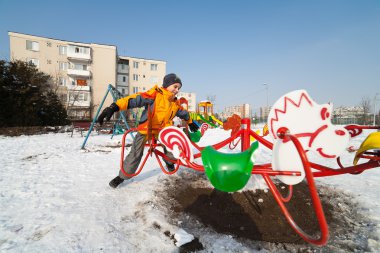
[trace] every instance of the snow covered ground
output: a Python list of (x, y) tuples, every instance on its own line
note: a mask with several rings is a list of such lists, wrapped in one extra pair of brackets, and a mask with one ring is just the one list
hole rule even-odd
[[(182, 230), (180, 224), (174, 225), (166, 221), (165, 215), (153, 202), (155, 190), (161, 187), (162, 180), (169, 176), (162, 173), (154, 159), (149, 159), (142, 173), (117, 189), (111, 189), (107, 183), (117, 174), (119, 167), (121, 134), (111, 139), (109, 135), (92, 134), (84, 150), (79, 149), (84, 139), (78, 132), (71, 138), (69, 133), (59, 133), (29, 136), (9, 137), (0, 136), (0, 245), (0, 252), (176, 252), (180, 250), (170, 238), (152, 227), (160, 223), (161, 231), (168, 231), (180, 241), (192, 236)], [(354, 196), (353, 201), (360, 202), (360, 212), (377, 225), (374, 238), (380, 237), (380, 169), (374, 169), (358, 175), (346, 175), (317, 179), (318, 182), (342, 190)], [(236, 241), (226, 235), (221, 235), (208, 244), (202, 252), (268, 252), (264, 248), (251, 248)], [(208, 130), (208, 134), (200, 141), (202, 146), (227, 138), (230, 134), (220, 129)], [(367, 241), (352, 241), (348, 243), (366, 243), (370, 251), (380, 252), (380, 245), (378, 241), (371, 239)], [(257, 163), (268, 162), (272, 154), (266, 149), (260, 148), (257, 154)], [(262, 188), (266, 186), (261, 180), (253, 179), (244, 189)], [(350, 145), (358, 147), (369, 131), (351, 141)], [(352, 153), (345, 152), (342, 157), (343, 164), (352, 164)], [(319, 160), (315, 161), (329, 166), (327, 161)]]

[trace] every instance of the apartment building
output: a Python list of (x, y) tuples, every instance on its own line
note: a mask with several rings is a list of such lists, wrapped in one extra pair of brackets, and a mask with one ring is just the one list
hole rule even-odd
[(164, 61), (132, 57), (124, 56), (119, 56), (118, 61), (117, 86), (119, 91), (123, 94), (133, 94), (139, 92), (143, 92), (151, 88), (155, 85), (161, 85), (164, 77), (166, 73), (166, 62)]
[(270, 112), (271, 108), (271, 106), (262, 106), (264, 107), (260, 107), (259, 110), (259, 118), (260, 116), (259, 120), (262, 121), (266, 121)]
[[(51, 75), (62, 100), (65, 103), (70, 119), (90, 119), (94, 112), (97, 108), (105, 94), (108, 84), (115, 84), (116, 80), (116, 63), (117, 51), (116, 46), (91, 43), (85, 43), (68, 41), (36, 36), (14, 32), (9, 32), (10, 44), (10, 59), (26, 61), (32, 63), (41, 71)], [(112, 103), (111, 97), (106, 100), (106, 103)]]
[(249, 104), (241, 104), (243, 105), (238, 105), (234, 106), (226, 107), (223, 112), (220, 113), (219, 116), (222, 120), (226, 120), (227, 118), (232, 116), (234, 114), (238, 115), (242, 118), (249, 118), (251, 113)]
[[(122, 56), (117, 55), (117, 46), (92, 43), (86, 43), (69, 41), (43, 37), (14, 32), (8, 32), (10, 40), (10, 59), (26, 61), (32, 63), (41, 71), (51, 75), (62, 100), (66, 105), (68, 113), (70, 119), (79, 120), (88, 120), (93, 118), (100, 104), (106, 93), (109, 84), (113, 85), (124, 95), (145, 91), (152, 87), (156, 84), (160, 85), (166, 73), (166, 62), (164, 61)], [(112, 96), (108, 96), (104, 105), (108, 105), (112, 103)]]
[(177, 95), (178, 98), (182, 98), (181, 97), (185, 98), (188, 102), (188, 106), (187, 110), (191, 112), (195, 112), (197, 108), (196, 101), (196, 93), (181, 92), (181, 90)]

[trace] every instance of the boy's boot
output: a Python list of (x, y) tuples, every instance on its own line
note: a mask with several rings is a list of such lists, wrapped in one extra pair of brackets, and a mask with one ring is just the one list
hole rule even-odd
[(117, 176), (109, 182), (109, 186), (113, 188), (115, 188), (125, 180), (121, 178), (122, 177)]
[(167, 168), (169, 172), (173, 172), (175, 170), (175, 166), (172, 162), (171, 164), (167, 163), (166, 164)]

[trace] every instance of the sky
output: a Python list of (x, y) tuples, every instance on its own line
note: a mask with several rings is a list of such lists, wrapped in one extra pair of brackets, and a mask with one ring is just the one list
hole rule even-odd
[[(9, 59), (9, 38), (7, 32), (11, 31), (71, 41), (116, 45), (120, 55), (167, 61), (167, 73), (177, 73), (182, 79), (184, 92), (195, 92), (199, 101), (215, 95), (216, 112), (222, 110), (227, 106), (249, 103), (254, 111), (261, 106), (271, 105), (284, 94), (297, 89), (306, 89), (315, 100), (320, 103), (332, 102), (336, 106), (359, 106), (363, 99), (370, 99), (373, 103), (376, 93), (380, 93), (380, 1), (374, 0), (359, 1), (353, 0), (289, 1), (273, 0), (265, 1), (246, 1), (208, 0), (178, 1), (171, 0), (157, 1), (152, 0), (130, 1), (76, 1), (68, 0), (64, 2), (42, 0), (38, 1), (0, 0), (0, 59)], [(376, 97), (380, 100), (380, 94)]]

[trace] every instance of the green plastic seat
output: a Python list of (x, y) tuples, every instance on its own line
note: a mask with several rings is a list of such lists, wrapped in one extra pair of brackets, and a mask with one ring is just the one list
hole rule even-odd
[(190, 140), (195, 143), (199, 142), (202, 136), (200, 131), (199, 130), (195, 132), (189, 132)]
[(205, 172), (212, 185), (217, 189), (221, 191), (228, 192), (234, 192), (239, 190), (243, 188), (247, 183), (251, 175), (254, 163), (253, 155), (255, 150), (258, 148), (258, 141), (252, 143), (249, 149), (243, 152), (239, 153), (222, 153), (216, 150), (211, 146), (206, 147), (201, 151), (203, 164), (204, 166)]
[(195, 143), (199, 142), (202, 136), (201, 132), (199, 130), (195, 132), (190, 132), (188, 129), (184, 128), (183, 127), (183, 132), (188, 136), (191, 141)]

